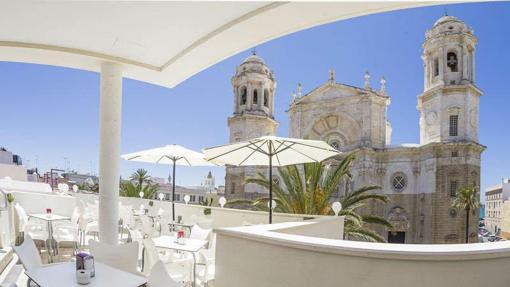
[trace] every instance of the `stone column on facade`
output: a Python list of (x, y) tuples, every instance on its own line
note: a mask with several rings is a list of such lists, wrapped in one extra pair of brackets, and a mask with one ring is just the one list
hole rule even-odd
[(262, 111), (263, 109), (263, 92), (264, 88), (263, 83), (259, 83), (261, 84), (257, 85), (258, 95), (257, 109)]
[(466, 43), (463, 43), (462, 48), (462, 80), (468, 79), (468, 51)]
[(441, 85), (445, 83), (444, 78), (444, 67), (445, 59), (444, 50), (441, 46), (438, 51), (439, 73), (439, 80), (441, 81)]
[(233, 112), (234, 110), (234, 114), (238, 114), (239, 112), (239, 99), (240, 95), (239, 90), (240, 89), (239, 87), (234, 85), (233, 89), (234, 97), (234, 107)]
[(475, 60), (475, 52), (473, 48), (471, 55), (472, 55), (472, 68), (471, 66), (472, 72), (472, 82), (475, 82), (475, 70), (476, 72), (475, 65), (476, 61)]
[(252, 83), (249, 82), (247, 85), (247, 95), (246, 110), (252, 110), (252, 107), (253, 87)]
[(424, 88), (426, 89), (430, 84), (430, 59), (426, 53), (423, 59), (424, 63)]

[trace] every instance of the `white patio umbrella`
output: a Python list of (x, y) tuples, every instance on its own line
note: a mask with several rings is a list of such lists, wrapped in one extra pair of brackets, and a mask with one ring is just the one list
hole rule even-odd
[(204, 154), (206, 159), (212, 163), (239, 166), (269, 166), (269, 223), (272, 223), (273, 196), (272, 193), (272, 167), (276, 167), (297, 164), (313, 162), (320, 162), (328, 158), (338, 155), (340, 153), (324, 141), (288, 138), (284, 138), (272, 136), (265, 136), (242, 142), (203, 149)]
[(121, 155), (124, 160), (160, 164), (169, 164), (173, 165), (172, 174), (172, 221), (175, 221), (175, 210), (174, 206), (175, 196), (175, 175), (176, 165), (193, 166), (208, 166), (213, 165), (204, 159), (204, 154), (188, 149), (179, 145), (174, 144), (172, 145), (168, 145), (161, 147), (137, 152)]

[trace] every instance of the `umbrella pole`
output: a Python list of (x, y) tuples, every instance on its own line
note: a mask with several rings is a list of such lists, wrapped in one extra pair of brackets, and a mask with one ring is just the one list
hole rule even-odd
[(172, 179), (172, 222), (175, 222), (175, 186), (175, 175), (176, 161), (174, 158), (173, 163), (173, 167), (172, 174), (173, 172)]

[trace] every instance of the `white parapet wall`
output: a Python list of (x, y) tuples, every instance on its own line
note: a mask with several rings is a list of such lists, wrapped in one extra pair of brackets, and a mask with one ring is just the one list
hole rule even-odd
[[(46, 208), (51, 208), (53, 213), (71, 216), (74, 209), (77, 205), (77, 200), (82, 200), (86, 203), (91, 204), (95, 204), (99, 198), (96, 194), (87, 194), (79, 193), (68, 195), (59, 195), (55, 193), (46, 194), (30, 192), (14, 192), (15, 202), (19, 203), (28, 213), (40, 213), (45, 212)], [(268, 213), (266, 212), (214, 207), (210, 207), (211, 213), (207, 218), (211, 220), (213, 228), (232, 227), (245, 225), (264, 224), (268, 222)], [(171, 217), (171, 202), (167, 201), (151, 200), (137, 198), (122, 197), (118, 198), (123, 206), (130, 206), (134, 209), (138, 209), (142, 205), (146, 208), (150, 209), (151, 212), (156, 213), (161, 209), (163, 213), (162, 217), (168, 219)], [(180, 203), (176, 203), (176, 217), (181, 216), (184, 221), (189, 220), (192, 216), (199, 217), (204, 217), (204, 206), (196, 205), (188, 205)], [(274, 222), (279, 222), (302, 221), (306, 218), (311, 218), (307, 215), (302, 215), (275, 213), (273, 219)], [(152, 201), (152, 206), (149, 205)]]
[[(468, 287), (492, 286), (508, 286), (510, 279), (508, 268), (510, 264), (510, 242), (440, 245), (413, 245), (357, 242), (330, 238), (327, 231), (323, 231), (318, 227), (331, 228), (331, 225), (319, 222), (315, 225), (309, 222), (299, 222), (259, 226), (221, 229), (217, 230), (216, 265), (216, 276), (215, 287), (235, 287), (283, 286), (302, 287), (335, 286), (370, 287), (379, 286), (448, 287), (457, 286)], [(300, 232), (288, 232), (289, 228), (294, 231)]]

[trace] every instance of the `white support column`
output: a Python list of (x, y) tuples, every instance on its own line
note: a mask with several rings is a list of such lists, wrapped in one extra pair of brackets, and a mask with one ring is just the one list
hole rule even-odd
[(122, 70), (120, 65), (115, 63), (108, 62), (102, 64), (100, 78), (100, 144), (99, 167), (99, 238), (101, 242), (112, 244), (117, 244), (118, 240), (118, 224), (119, 216), (118, 212), (119, 186), (120, 173), (119, 169), (120, 159), (120, 148), (122, 97)]

